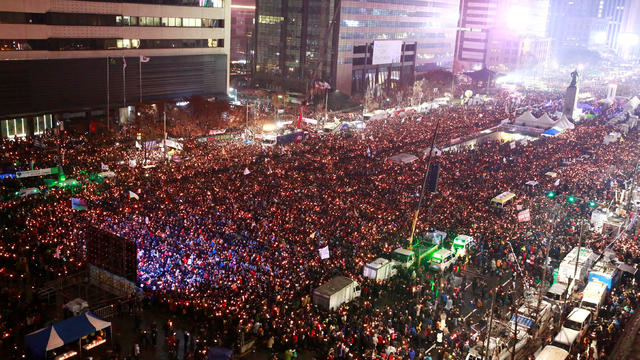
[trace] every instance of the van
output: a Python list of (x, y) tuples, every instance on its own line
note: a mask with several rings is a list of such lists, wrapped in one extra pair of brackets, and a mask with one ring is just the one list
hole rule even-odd
[(454, 262), (456, 258), (455, 254), (451, 250), (445, 249), (440, 249), (434, 253), (430, 261), (430, 268), (437, 271), (444, 271), (448, 269)]
[(607, 293), (607, 284), (599, 281), (590, 281), (584, 289), (580, 305), (580, 308), (586, 309), (592, 312), (594, 318), (597, 318), (598, 313), (599, 309), (603, 304), (605, 300)]
[(548, 345), (534, 358), (537, 360), (563, 360), (567, 358), (569, 354), (569, 352), (559, 347), (552, 345)]
[(392, 254), (392, 260), (395, 265), (400, 267), (407, 268), (411, 267), (415, 261), (415, 256), (414, 251), (402, 248), (397, 248), (399, 249), (394, 250)]
[(466, 255), (469, 249), (474, 243), (473, 237), (466, 235), (459, 235), (453, 240), (452, 247), (452, 251), (454, 251), (456, 255), (461, 257)]
[(554, 337), (553, 344), (564, 349), (570, 353), (572, 348), (573, 348), (574, 344), (578, 343), (586, 332), (592, 318), (592, 314), (589, 310), (578, 308), (574, 308), (566, 319), (557, 335)]
[(508, 205), (515, 196), (515, 194), (507, 191), (500, 194), (492, 199), (491, 201), (494, 206), (498, 208), (503, 208)]
[(560, 304), (567, 298), (568, 294), (568, 289), (567, 284), (555, 283), (548, 289), (544, 296), (546, 300), (556, 305)]

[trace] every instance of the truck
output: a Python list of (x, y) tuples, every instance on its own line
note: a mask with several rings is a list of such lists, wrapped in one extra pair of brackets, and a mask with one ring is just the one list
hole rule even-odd
[[(494, 336), (490, 337), (488, 343), (486, 339), (475, 346), (471, 348), (465, 359), (466, 360), (508, 360), (512, 358), (513, 345), (514, 341), (516, 342), (515, 351), (515, 359), (524, 359), (524, 352), (522, 351), (527, 343), (531, 340), (531, 336), (527, 335), (526, 330), (518, 330), (516, 339), (513, 338), (513, 333), (506, 333), (506, 337), (502, 337)], [(494, 327), (500, 329), (502, 324), (498, 323), (498, 325), (494, 324)], [(501, 328), (506, 330), (504, 324)], [(484, 357), (483, 354), (483, 346), (484, 348)]]
[(364, 269), (364, 277), (372, 279), (378, 281), (383, 281), (396, 275), (397, 271), (394, 262), (380, 257), (369, 263), (365, 264)]
[(412, 250), (401, 248), (396, 249), (392, 254), (393, 261), (399, 266), (407, 268), (411, 267), (417, 260), (420, 265), (425, 265), (430, 259), (433, 254), (439, 249), (437, 244), (425, 241), (421, 241), (414, 245)]
[(613, 287), (617, 285), (618, 278), (619, 272), (617, 264), (613, 262), (609, 259), (604, 257), (597, 262), (589, 273), (588, 281), (590, 282), (596, 280), (606, 284), (607, 286), (607, 290), (610, 291)]
[(607, 293), (607, 284), (604, 283), (597, 280), (595, 280), (588, 283), (583, 292), (582, 299), (580, 304), (580, 308), (588, 310), (592, 312), (594, 318), (597, 316), (599, 309), (604, 303)]
[(356, 281), (344, 276), (336, 276), (313, 291), (313, 303), (324, 310), (333, 311), (340, 307), (342, 304), (347, 303), (360, 296), (361, 292), (360, 286)]
[[(533, 333), (529, 332), (532, 336), (537, 337), (548, 328), (552, 319), (552, 306), (548, 301), (541, 300), (539, 306), (537, 299), (534, 297), (527, 300), (517, 311), (518, 317), (518, 329), (523, 328), (521, 329), (528, 331), (532, 329)], [(510, 331), (513, 333), (515, 326), (515, 316), (512, 314), (510, 321)]]
[[(575, 247), (567, 254), (560, 264), (558, 274), (558, 283), (569, 284), (574, 277), (575, 272), (575, 280), (584, 283), (586, 282), (590, 270), (594, 264), (597, 258), (597, 254), (590, 249), (582, 247), (581, 248)], [(577, 263), (577, 269), (576, 266), (576, 261)]]
[(459, 257), (466, 255), (469, 249), (474, 243), (473, 237), (466, 235), (461, 234), (456, 237), (453, 241), (451, 250)]

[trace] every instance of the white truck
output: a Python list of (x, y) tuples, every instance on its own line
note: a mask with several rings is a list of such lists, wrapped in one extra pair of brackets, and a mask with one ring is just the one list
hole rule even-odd
[(590, 310), (594, 318), (596, 318), (600, 308), (604, 303), (607, 293), (607, 284), (596, 280), (595, 280), (588, 283), (583, 292), (582, 299), (580, 304), (580, 308)]
[[(582, 247), (581, 248), (575, 247), (569, 252), (559, 266), (558, 277), (558, 283), (569, 284), (574, 277), (575, 272), (575, 280), (576, 280), (585, 284), (588, 277), (589, 272), (596, 260), (598, 256), (590, 249)], [(576, 269), (576, 261), (577, 263), (577, 272)], [(578, 248), (580, 252), (578, 256)]]
[(364, 265), (364, 277), (372, 279), (378, 281), (383, 281), (396, 275), (397, 271), (395, 268), (394, 262), (383, 258), (377, 258), (371, 262)]
[[(515, 359), (522, 359), (524, 358), (522, 350), (531, 338), (526, 332), (526, 330), (519, 330), (517, 334), (517, 339), (512, 338), (513, 333), (507, 334), (507, 338), (497, 337), (493, 336), (489, 338), (488, 345), (486, 340), (478, 344), (470, 350), (465, 359), (466, 360), (508, 360), (512, 358), (513, 345), (514, 341), (516, 342), (515, 350), (516, 352)], [(483, 347), (484, 345), (484, 356), (482, 356)]]
[(393, 251), (392, 255), (394, 263), (398, 266), (406, 268), (410, 268), (414, 264), (415, 260), (415, 256), (414, 251), (402, 248), (398, 248)]
[[(518, 310), (518, 324), (516, 328), (528, 331), (531, 329), (535, 329), (535, 333), (531, 334), (535, 337), (539, 336), (544, 331), (548, 328), (552, 318), (552, 306), (548, 301), (541, 300), (539, 306), (537, 298), (531, 298), (524, 303)], [(513, 333), (515, 326), (515, 316), (512, 315), (509, 323), (510, 327), (510, 332)]]
[(341, 276), (336, 276), (324, 284), (314, 290), (313, 295), (313, 303), (322, 309), (332, 311), (340, 307), (342, 304), (347, 303), (360, 296), (361, 292), (360, 285), (355, 281), (347, 277)]

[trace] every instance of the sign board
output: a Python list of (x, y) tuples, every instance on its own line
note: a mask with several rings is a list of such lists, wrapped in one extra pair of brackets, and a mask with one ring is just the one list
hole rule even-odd
[(386, 40), (384, 41), (374, 41), (372, 61), (372, 65), (399, 63), (401, 62), (403, 40)]
[(58, 173), (58, 169), (59, 168), (55, 167), (53, 168), (49, 168), (33, 170), (25, 171), (20, 171), (16, 172), (16, 178), (21, 178), (32, 177), (43, 176), (52, 174), (56, 174)]
[(525, 222), (530, 221), (530, 210), (528, 209), (521, 211), (518, 214), (518, 222)]

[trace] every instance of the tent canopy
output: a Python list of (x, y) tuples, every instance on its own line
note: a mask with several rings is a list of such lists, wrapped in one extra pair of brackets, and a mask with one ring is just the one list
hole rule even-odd
[(557, 122), (552, 119), (551, 118), (547, 113), (544, 113), (542, 116), (537, 119), (537, 123), (541, 125), (542, 126), (548, 126), (550, 127), (556, 124)]
[(39, 359), (45, 359), (47, 351), (55, 349), (64, 345), (75, 341), (94, 332), (111, 327), (111, 323), (100, 318), (90, 312), (81, 315), (67, 319), (26, 335), (25, 338), (25, 344), (32, 358)]
[(419, 158), (416, 156), (411, 154), (405, 153), (402, 153), (391, 156), (389, 159), (394, 162), (399, 163), (408, 164), (406, 163), (411, 163), (417, 160)]
[(575, 129), (575, 125), (569, 121), (567, 117), (563, 114), (562, 116), (559, 121), (558, 121), (554, 127), (555, 128), (561, 131), (564, 130), (570, 130)]
[(624, 106), (624, 111), (635, 111), (635, 110), (640, 104), (640, 100), (635, 96), (629, 100)]

